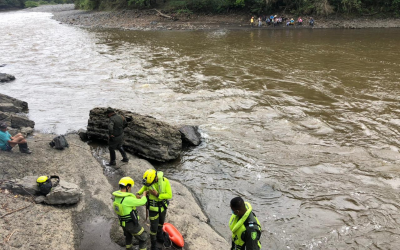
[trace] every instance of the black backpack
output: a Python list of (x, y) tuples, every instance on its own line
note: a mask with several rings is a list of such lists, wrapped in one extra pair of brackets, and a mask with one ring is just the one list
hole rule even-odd
[(59, 150), (63, 150), (64, 148), (69, 147), (69, 145), (64, 135), (61, 135), (56, 137), (48, 144), (52, 147)]

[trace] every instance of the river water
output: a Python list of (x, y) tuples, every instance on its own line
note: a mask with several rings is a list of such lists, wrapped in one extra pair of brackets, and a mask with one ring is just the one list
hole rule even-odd
[(29, 102), (29, 117), (36, 122), (36, 129), (43, 132), (63, 133), (86, 127), (90, 108), (110, 106), (152, 116), (172, 124), (189, 124), (200, 125), (204, 142), (198, 147), (185, 151), (180, 159), (157, 167), (166, 172), (166, 176), (182, 182), (190, 188), (200, 201), (214, 228), (228, 239), (230, 234), (227, 225), (230, 215), (229, 200), (239, 195), (251, 203), (263, 226), (262, 249), (397, 249), (400, 244), (400, 156), (399, 151), (400, 107), (399, 103), (400, 83), (400, 29), (330, 30), (294, 29), (270, 30), (158, 31), (128, 31), (85, 29), (60, 24), (51, 18), (50, 13), (18, 12), (0, 13), (0, 64), (8, 64), (0, 71), (15, 75), (18, 80), (0, 85), (0, 92)]

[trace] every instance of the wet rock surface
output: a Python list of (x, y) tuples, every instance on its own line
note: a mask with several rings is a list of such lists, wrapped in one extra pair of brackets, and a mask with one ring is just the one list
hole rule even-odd
[(193, 146), (198, 146), (201, 142), (201, 136), (199, 132), (198, 131), (198, 126), (194, 126), (184, 125), (186, 126), (182, 126), (179, 130), (182, 136), (182, 140), (186, 143)]
[(15, 80), (15, 76), (9, 74), (1, 73), (0, 74), (0, 82), (8, 82), (14, 80)]
[[(35, 134), (27, 140), (34, 154), (26, 155), (15, 152), (11, 153), (0, 151), (0, 171), (1, 175), (0, 184), (0, 198), (1, 202), (0, 211), (0, 217), (17, 209), (21, 210), (7, 215), (0, 222), (0, 234), (6, 236), (13, 234), (10, 241), (6, 243), (0, 241), (0, 248), (5, 249), (31, 249), (44, 245), (54, 249), (96, 249), (101, 250), (120, 249), (111, 239), (124, 246), (124, 238), (116, 216), (112, 210), (111, 193), (119, 187), (110, 185), (99, 163), (95, 159), (89, 146), (80, 140), (79, 135), (71, 134), (65, 136), (71, 146), (62, 151), (53, 149), (47, 144), (56, 135), (48, 134)], [(185, 238), (186, 244), (185, 249), (198, 249), (197, 246), (204, 246), (204, 249), (227, 249), (229, 244), (208, 225), (208, 220), (192, 195), (184, 186), (171, 180), (174, 195), (168, 212), (167, 221), (175, 225), (181, 232)], [(48, 172), (61, 177), (59, 186), (53, 188), (52, 192), (46, 196), (39, 196), (23, 195), (10, 192), (3, 188), (12, 188), (10, 181), (19, 179), (19, 184), (24, 184), (25, 188), (15, 187), (14, 191), (33, 193), (37, 192), (36, 177), (47, 174)], [(153, 167), (150, 163), (133, 155), (129, 155), (130, 163), (124, 163), (118, 162), (116, 171), (121, 175), (131, 176), (135, 181), (134, 193), (140, 188), (140, 181), (145, 170)], [(51, 206), (39, 204), (44, 203), (53, 204), (53, 198), (65, 199), (57, 190), (62, 187), (67, 190), (78, 187), (82, 190), (81, 199), (76, 205), (60, 206)], [(139, 208), (142, 225), (149, 231), (149, 223), (144, 221), (145, 217), (144, 208)], [(112, 230), (108, 231), (112, 221)]]
[[(181, 233), (185, 241), (185, 249), (228, 249), (231, 247), (224, 238), (215, 232), (213, 228), (208, 224), (209, 220), (202, 210), (196, 199), (186, 187), (177, 181), (171, 180), (170, 176), (164, 176), (170, 180), (173, 196), (168, 207), (166, 222), (173, 224)], [(148, 169), (154, 168), (150, 163), (145, 160), (133, 156), (129, 156), (131, 162), (127, 163), (121, 163), (117, 166), (122, 175), (131, 177), (135, 183), (132, 193), (136, 193), (141, 187), (142, 174)], [(116, 220), (111, 230), (111, 238), (123, 247), (124, 241), (122, 233), (117, 220)], [(149, 222), (144, 221), (145, 217), (145, 210), (143, 206), (138, 208), (141, 219), (140, 222), (148, 231)]]
[[(124, 145), (126, 150), (129, 152), (137, 154), (146, 158), (158, 161), (166, 161), (176, 159), (180, 155), (182, 148), (181, 134), (176, 128), (164, 122), (158, 120), (150, 116), (146, 116), (131, 112), (122, 110), (116, 110), (116, 113), (123, 115), (128, 122), (128, 126), (124, 129), (125, 141)], [(104, 113), (107, 109), (103, 108), (95, 108), (90, 111), (90, 116), (87, 128), (87, 135), (89, 139), (107, 141), (108, 131), (108, 119)]]

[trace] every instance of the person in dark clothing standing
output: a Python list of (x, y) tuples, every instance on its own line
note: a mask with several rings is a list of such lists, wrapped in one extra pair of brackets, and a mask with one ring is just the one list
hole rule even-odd
[(129, 162), (129, 160), (123, 148), (124, 136), (124, 129), (127, 125), (127, 123), (124, 117), (120, 115), (117, 115), (113, 109), (109, 107), (106, 111), (105, 113), (106, 113), (109, 119), (108, 128), (108, 140), (110, 156), (110, 160), (108, 164), (106, 165), (111, 166), (117, 165), (116, 164), (116, 155), (115, 150), (117, 149), (121, 154), (123, 158), (122, 161), (125, 162)]
[(231, 250), (261, 250), (260, 236), (261, 238), (261, 226), (259, 221), (256, 216), (252, 211), (252, 207), (249, 202), (245, 202), (241, 197), (237, 197), (232, 199), (230, 203), (232, 214), (229, 224), (230, 229), (232, 232), (232, 245)]

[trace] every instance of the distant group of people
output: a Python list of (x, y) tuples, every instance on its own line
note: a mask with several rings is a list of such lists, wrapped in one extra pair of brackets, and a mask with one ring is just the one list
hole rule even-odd
[[(275, 27), (284, 24), (287, 26), (293, 26), (297, 25), (299, 26), (303, 25), (303, 19), (299, 16), (296, 22), (293, 18), (289, 18), (282, 16), (273, 15), (269, 16), (270, 17), (263, 15), (265, 16), (259, 16), (257, 20), (258, 22), (258, 27), (262, 27), (264, 21), (267, 26), (271, 26)], [(254, 16), (252, 16), (250, 20), (251, 27), (255, 27), (255, 21), (256, 21)], [(314, 17), (310, 17), (308, 24), (313, 27), (315, 22), (313, 18)]]

